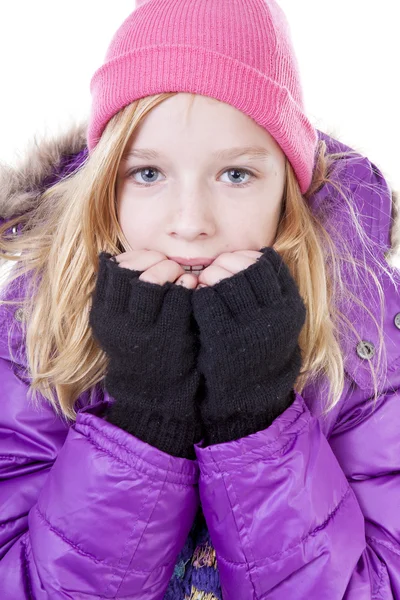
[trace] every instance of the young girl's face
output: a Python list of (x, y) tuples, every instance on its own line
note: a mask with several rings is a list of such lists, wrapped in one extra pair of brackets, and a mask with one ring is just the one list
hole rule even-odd
[[(221, 253), (239, 250), (258, 250), (264, 246), (272, 246), (276, 235), (283, 195), (285, 175), (285, 155), (270, 134), (249, 117), (232, 106), (204, 96), (197, 95), (189, 111), (190, 94), (181, 93), (166, 100), (149, 113), (129, 141), (119, 167), (116, 187), (119, 223), (132, 250), (156, 250), (168, 256), (188, 258), (204, 257), (215, 258)], [(251, 156), (251, 149), (241, 156), (228, 156), (229, 151), (246, 152), (246, 147), (256, 147), (265, 154)]]

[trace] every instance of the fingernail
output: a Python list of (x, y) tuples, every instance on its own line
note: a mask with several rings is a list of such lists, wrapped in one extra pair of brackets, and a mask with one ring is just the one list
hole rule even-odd
[(200, 288), (207, 287), (205, 284), (200, 284), (196, 287)]

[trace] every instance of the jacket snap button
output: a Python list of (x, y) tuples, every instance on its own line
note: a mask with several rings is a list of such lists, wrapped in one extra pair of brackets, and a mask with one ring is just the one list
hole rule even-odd
[(400, 329), (400, 312), (396, 314), (394, 321), (395, 326), (399, 329)]
[(366, 341), (363, 341), (357, 344), (357, 353), (360, 358), (369, 360), (373, 357), (375, 353), (375, 349), (374, 344), (371, 343)]
[(22, 322), (24, 317), (24, 312), (22, 308), (19, 308), (15, 311), (14, 316), (14, 317), (17, 321)]

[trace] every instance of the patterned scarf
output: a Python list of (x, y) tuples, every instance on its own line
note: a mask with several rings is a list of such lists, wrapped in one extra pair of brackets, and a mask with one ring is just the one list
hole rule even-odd
[(210, 537), (204, 516), (200, 506), (190, 532), (183, 548), (177, 560), (174, 572), (163, 600), (223, 600), (220, 586), (216, 555)]

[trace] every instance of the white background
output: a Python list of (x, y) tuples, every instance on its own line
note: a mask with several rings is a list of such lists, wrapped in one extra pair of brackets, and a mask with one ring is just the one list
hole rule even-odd
[[(330, 133), (368, 157), (380, 168), (392, 187), (400, 190), (400, 130), (398, 80), (400, 54), (398, 40), (397, 1), (382, 0), (378, 3), (364, 0), (336, 0), (332, 2), (317, 0), (279, 0), (289, 20), (294, 45), (300, 67), (307, 113), (315, 126)], [(64, 130), (72, 122), (80, 122), (88, 116), (90, 108), (90, 80), (95, 70), (102, 64), (107, 47), (115, 30), (135, 7), (134, 0), (113, 2), (95, 2), (91, 0), (62, 2), (42, 0), (2, 2), (0, 8), (0, 69), (1, 83), (0, 106), (0, 161), (13, 163), (23, 152), (28, 140)]]

